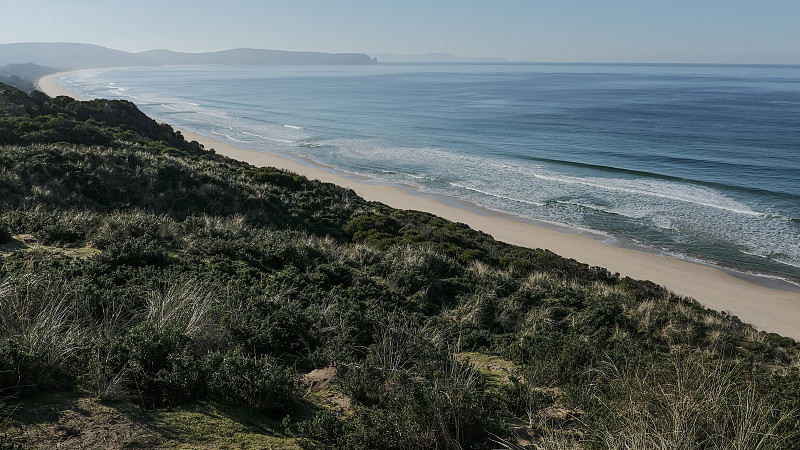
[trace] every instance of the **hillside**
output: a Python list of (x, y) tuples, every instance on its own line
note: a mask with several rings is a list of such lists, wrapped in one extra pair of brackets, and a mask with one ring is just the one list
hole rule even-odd
[(145, 116), (130, 102), (101, 100), (83, 102), (0, 86), (0, 386), (2, 399), (0, 447), (36, 448), (131, 447), (376, 449), (381, 448), (800, 448), (800, 346), (793, 340), (757, 331), (731, 316), (707, 310), (652, 283), (624, 278), (545, 251), (510, 246), (469, 228), (426, 213), (394, 209), (358, 198), (352, 191), (270, 168), (258, 168), (222, 157)]
[(36, 87), (36, 82), (42, 77), (57, 72), (53, 69), (33, 64), (10, 64), (0, 67), (0, 82), (9, 85), (26, 92), (32, 92)]
[(11, 64), (34, 64), (53, 68), (57, 71), (64, 71), (95, 68), (139, 66), (200, 64), (227, 64), (240, 65), (263, 64), (370, 64), (375, 62), (365, 54), (350, 53), (335, 54), (316, 52), (299, 52), (257, 49), (234, 49), (217, 52), (197, 53), (183, 53), (166, 50), (155, 50), (138, 53), (132, 53), (89, 44), (67, 43), (14, 43), (12, 44), (0, 44), (0, 66)]
[(65, 71), (91, 68), (158, 65), (155, 61), (145, 57), (122, 51), (89, 44), (71, 43), (11, 43), (9, 44), (0, 44), (0, 65), (30, 63), (42, 66), (51, 67), (59, 71)]

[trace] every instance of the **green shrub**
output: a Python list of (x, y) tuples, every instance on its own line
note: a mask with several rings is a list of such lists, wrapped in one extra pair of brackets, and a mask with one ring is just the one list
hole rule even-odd
[(150, 408), (177, 404), (202, 397), (207, 388), (202, 360), (192, 352), (190, 340), (187, 336), (172, 332), (158, 332), (146, 326), (138, 326), (130, 329), (124, 337), (110, 337), (98, 345), (100, 372), (107, 374), (126, 373), (131, 385), (132, 395), (143, 407)]
[(278, 186), (295, 190), (302, 188), (308, 181), (305, 177), (286, 171), (271, 167), (260, 167), (258, 168), (249, 170), (248, 173), (253, 179), (259, 182), (272, 184)]
[(378, 404), (383, 393), (383, 387), (386, 380), (384, 372), (370, 364), (362, 364), (362, 365), (350, 368), (343, 368), (342, 375), (339, 384), (342, 390), (351, 400), (367, 406), (372, 406)]
[(387, 249), (393, 242), (400, 228), (400, 224), (393, 218), (380, 214), (370, 214), (357, 216), (348, 221), (342, 228), (345, 233), (350, 237), (353, 242), (365, 242), (376, 247), (383, 249)]
[(151, 236), (144, 236), (121, 241), (115, 241), (108, 244), (99, 256), (99, 259), (110, 264), (118, 266), (147, 266), (151, 265), (158, 266), (163, 265), (168, 262), (168, 257), (164, 248), (153, 240)]
[(300, 396), (300, 384), (297, 374), (290, 368), (281, 365), (275, 358), (266, 355), (257, 357), (249, 356), (236, 349), (224, 353), (216, 352), (207, 355), (204, 361), (205, 370), (208, 374), (208, 383), (210, 392), (213, 397), (238, 403), (279, 417), (287, 411)]
[[(46, 245), (68, 245), (84, 240), (87, 232), (97, 225), (98, 215), (92, 211), (85, 209), (56, 209), (40, 205), (34, 208), (5, 211), (4, 216), (5, 227), (15, 234), (32, 234), (39, 243)], [(2, 241), (2, 231), (0, 231), (0, 241)]]
[(304, 448), (315, 449), (346, 449), (348, 435), (343, 434), (343, 422), (338, 418), (334, 412), (328, 409), (321, 409), (315, 413), (312, 418), (300, 422), (297, 426), (297, 430), (300, 435), (305, 437)]
[(590, 302), (588, 306), (576, 315), (576, 328), (580, 331), (588, 334), (601, 330), (612, 330), (616, 327), (628, 328), (627, 318), (623, 315), (622, 306), (617, 302), (606, 300)]

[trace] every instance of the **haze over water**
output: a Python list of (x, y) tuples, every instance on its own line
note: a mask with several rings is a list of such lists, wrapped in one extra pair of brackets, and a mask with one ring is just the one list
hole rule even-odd
[(81, 96), (130, 99), (151, 117), (244, 147), (312, 160), (381, 182), (411, 185), (425, 192), (460, 198), (489, 209), (599, 234), (618, 245), (635, 245), (746, 272), (766, 274), (800, 283), (800, 66), (603, 65), (496, 64), (442, 65), (378, 65), (366, 66), (171, 67), (95, 70), (69, 74), (60, 82)]

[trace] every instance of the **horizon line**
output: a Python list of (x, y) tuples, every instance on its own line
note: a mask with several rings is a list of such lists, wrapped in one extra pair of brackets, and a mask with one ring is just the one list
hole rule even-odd
[(137, 51), (122, 50), (97, 44), (82, 42), (54, 41), (27, 41), (25, 42), (12, 42), (0, 43), (0, 45), (31, 44), (69, 44), (94, 46), (127, 53), (134, 55), (154, 51), (166, 51), (189, 54), (217, 53), (232, 50), (264, 50), (295, 53), (325, 53), (334, 55), (351, 54), (361, 54), (371, 57), (375, 55), (391, 55), (403, 57), (410, 57), (437, 54), (446, 55), (457, 58), (470, 59), (502, 59), (503, 61), (400, 61), (381, 62), (378, 58), (377, 64), (555, 64), (570, 65), (574, 64), (597, 65), (666, 65), (743, 66), (800, 66), (800, 61), (796, 62), (716, 62), (682, 61), (578, 61), (572, 60), (566, 61), (513, 59), (500, 56), (465, 56), (453, 54), (448, 52), (432, 51), (421, 53), (405, 54), (382, 51), (376, 52), (353, 51), (343, 52), (328, 52), (316, 50), (286, 50), (256, 47), (233, 47), (220, 50), (188, 51), (171, 50), (167, 48), (155, 48), (147, 50)]

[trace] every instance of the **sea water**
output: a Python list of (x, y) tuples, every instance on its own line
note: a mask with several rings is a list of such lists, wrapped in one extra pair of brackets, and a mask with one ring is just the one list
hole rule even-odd
[(154, 118), (243, 147), (323, 163), (347, 173), (367, 176), (374, 182), (408, 185), (425, 193), (465, 200), (481, 207), (590, 234), (617, 245), (637, 247), (740, 271), (800, 282), (800, 66), (612, 65), (572, 64), (379, 64), (367, 66), (188, 66), (92, 70), (68, 74), (59, 82), (82, 97), (128, 99)]

